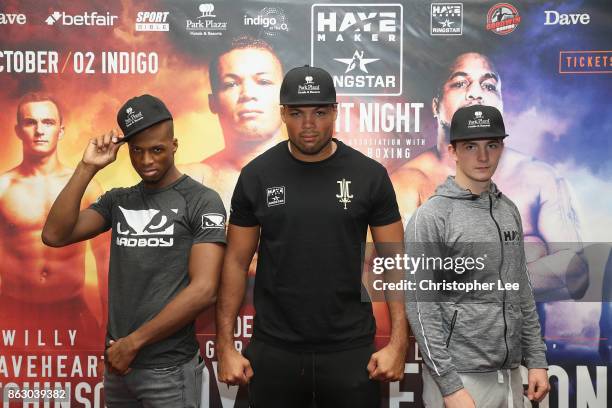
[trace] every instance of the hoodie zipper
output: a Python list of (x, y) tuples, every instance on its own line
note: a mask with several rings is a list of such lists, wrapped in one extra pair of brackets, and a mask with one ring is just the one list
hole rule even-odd
[[(501, 256), (501, 260), (499, 270), (499, 278), (502, 284), (505, 285), (502, 276), (502, 270), (504, 262), (504, 251), (502, 235), (500, 227), (493, 215), (492, 209), (493, 205), (491, 194), (488, 194), (489, 200), (489, 209), (490, 215), (497, 229), (500, 244)], [(507, 340), (507, 323), (505, 309), (505, 305), (506, 293), (505, 290), (503, 294), (502, 309), (502, 313), (504, 321), (504, 340), (506, 352), (504, 360), (500, 368), (501, 370), (505, 365), (509, 355), (509, 350)]]
[(454, 328), (455, 325), (458, 312), (457, 308), (454, 312), (451, 322), (449, 334), (446, 341), (446, 348), (448, 348), (450, 343), (451, 338)]

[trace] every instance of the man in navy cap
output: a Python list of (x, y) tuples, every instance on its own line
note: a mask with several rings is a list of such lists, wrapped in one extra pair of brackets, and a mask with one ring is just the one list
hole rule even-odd
[[(225, 210), (217, 193), (179, 172), (173, 163), (178, 144), (174, 137), (172, 116), (161, 100), (147, 94), (129, 99), (119, 111), (116, 119), (123, 132), (123, 137), (113, 131), (91, 139), (75, 172), (52, 206), (42, 233), (43, 241), (48, 245), (59, 247), (86, 240), (112, 228), (112, 237), (109, 276), (109, 314), (106, 341), (106, 368), (104, 378), (105, 399), (107, 407), (199, 407), (203, 364), (195, 335), (194, 320), (203, 309), (214, 302), (225, 246)], [(108, 191), (87, 209), (79, 211), (80, 202), (87, 186), (97, 172), (115, 160), (119, 149), (124, 144), (128, 145), (131, 163), (143, 182), (128, 188), (118, 188)]]
[[(416, 290), (408, 290), (406, 308), (410, 323), (426, 366), (423, 372), (423, 400), (426, 407), (524, 407), (523, 390), (519, 364), (528, 368), (528, 399), (541, 402), (549, 390), (545, 350), (526, 264), (521, 218), (517, 206), (490, 181), (496, 170), (504, 147), (503, 140), (507, 136), (500, 111), (493, 106), (473, 105), (458, 109), (452, 117), (448, 153), (456, 164), (456, 173), (439, 186), (432, 197), (417, 210), (408, 223), (405, 233), (407, 254), (414, 258), (443, 258), (446, 266), (449, 254), (452, 261), (461, 262), (461, 267), (421, 266), (409, 275), (414, 281)], [(472, 290), (462, 289), (467, 283), (473, 284)]]
[[(403, 377), (407, 339), (405, 314), (402, 301), (388, 301), (393, 329), (388, 345), (376, 352), (374, 346), (375, 322), (370, 303), (361, 301), (361, 276), (362, 250), (369, 226), (375, 243), (403, 243), (403, 229), (393, 187), (383, 166), (332, 137), (337, 111), (335, 88), (330, 74), (319, 68), (305, 66), (290, 70), (284, 78), (280, 92), (281, 115), (290, 140), (279, 143), (253, 160), (242, 169), (232, 197), (227, 250), (217, 306), (217, 346), (219, 362), (219, 380), (229, 384), (248, 384), (251, 406), (268, 408), (307, 407), (314, 401), (319, 408), (331, 407), (374, 408), (380, 405), (380, 381), (397, 381)], [(254, 294), (255, 316), (253, 337), (243, 357), (235, 348), (233, 342), (234, 325), (246, 288), (247, 271), (259, 241), (259, 249)]]

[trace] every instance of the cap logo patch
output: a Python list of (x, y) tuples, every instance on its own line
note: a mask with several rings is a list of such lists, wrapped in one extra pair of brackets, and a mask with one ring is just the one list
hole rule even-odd
[(134, 113), (132, 107), (128, 107), (126, 110), (127, 117), (125, 120), (125, 127), (128, 128), (130, 127), (144, 118), (142, 112)]
[(313, 76), (305, 76), (305, 81), (303, 85), (298, 85), (298, 89), (297, 93), (301, 95), (304, 94), (320, 94), (320, 85), (315, 85)]
[(487, 119), (483, 117), (483, 115), (482, 111), (475, 111), (474, 114), (474, 119), (470, 120), (468, 120), (467, 127), (468, 128), (472, 129), (473, 128), (488, 128), (491, 126), (490, 119)]

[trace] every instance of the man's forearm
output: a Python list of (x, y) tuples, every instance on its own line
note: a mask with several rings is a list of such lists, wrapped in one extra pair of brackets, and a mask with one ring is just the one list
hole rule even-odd
[(133, 342), (136, 348), (139, 349), (149, 344), (155, 343), (168, 337), (189, 323), (195, 320), (200, 313), (207, 307), (214, 303), (215, 299), (215, 287), (203, 287), (199, 285), (190, 284), (184, 289), (171, 301), (151, 320), (144, 324), (128, 336)]
[(51, 208), (42, 232), (42, 238), (44, 243), (49, 245), (58, 246), (64, 245), (71, 234), (77, 222), (80, 210), (80, 204), (86, 189), (96, 173), (97, 169), (80, 162), (71, 178), (56, 199)]
[(233, 335), (235, 322), (246, 291), (248, 272), (248, 265), (245, 269), (235, 262), (227, 262), (222, 273), (221, 281), (217, 305), (216, 314), (217, 346), (220, 350), (227, 347), (233, 347)]
[(408, 336), (407, 322), (404, 302), (396, 301), (389, 301), (387, 303), (389, 310), (391, 322), (391, 334), (389, 342), (390, 345), (394, 345), (405, 348), (407, 346)]

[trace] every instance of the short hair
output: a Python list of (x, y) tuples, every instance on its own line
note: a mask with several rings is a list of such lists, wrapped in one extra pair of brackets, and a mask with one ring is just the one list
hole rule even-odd
[(222, 56), (234, 50), (241, 49), (261, 49), (270, 52), (276, 59), (281, 67), (281, 71), (283, 71), (282, 63), (271, 45), (266, 41), (251, 36), (243, 35), (245, 36), (240, 36), (233, 39), (224, 47), (211, 58), (209, 65), (209, 77), (212, 93), (216, 93), (219, 88), (219, 63)]
[(20, 123), (23, 118), (21, 116), (21, 110), (22, 106), (28, 103), (35, 102), (41, 102), (48, 101), (53, 103), (56, 107), (58, 112), (60, 124), (63, 122), (62, 109), (60, 103), (53, 97), (49, 94), (40, 92), (31, 92), (24, 95), (19, 101), (17, 107), (16, 113), (16, 117), (17, 123)]

